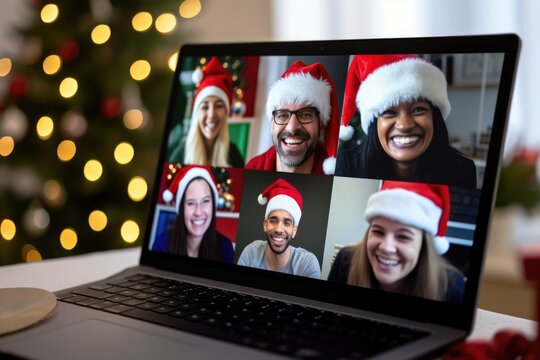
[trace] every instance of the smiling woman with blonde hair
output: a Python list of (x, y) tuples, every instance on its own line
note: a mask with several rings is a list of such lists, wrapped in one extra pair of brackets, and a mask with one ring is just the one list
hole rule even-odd
[(233, 95), (233, 83), (231, 75), (214, 56), (202, 70), (194, 70), (193, 79), (198, 86), (194, 95), (193, 110), (189, 129), (186, 139), (183, 155), (178, 156), (183, 164), (194, 164), (218, 167), (243, 167), (244, 161), (236, 145), (230, 141), (229, 134), (228, 121)]

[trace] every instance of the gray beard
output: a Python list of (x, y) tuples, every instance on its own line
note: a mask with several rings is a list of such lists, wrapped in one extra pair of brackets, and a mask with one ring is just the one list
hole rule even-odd
[(312, 144), (305, 150), (285, 152), (281, 146), (281, 139), (278, 139), (278, 143), (274, 144), (277, 153), (281, 162), (286, 166), (292, 167), (296, 167), (301, 165), (315, 152), (316, 144)]

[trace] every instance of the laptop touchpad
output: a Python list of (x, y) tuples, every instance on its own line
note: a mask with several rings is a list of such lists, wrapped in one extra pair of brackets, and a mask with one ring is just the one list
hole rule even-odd
[[(95, 319), (90, 319), (35, 336), (31, 339), (25, 339), (24, 353), (20, 353), (21, 347), (17, 346), (19, 354), (33, 358), (45, 358), (98, 359), (107, 358), (130, 359), (151, 359), (157, 356), (161, 359), (176, 359), (180, 356), (184, 358), (194, 359), (207, 358), (210, 354), (206, 353), (193, 344), (178, 341), (153, 334)], [(9, 352), (9, 348), (4, 349)]]

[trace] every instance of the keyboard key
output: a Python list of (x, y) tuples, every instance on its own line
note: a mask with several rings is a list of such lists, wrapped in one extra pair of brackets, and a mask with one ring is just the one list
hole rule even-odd
[(117, 304), (112, 306), (104, 308), (104, 310), (109, 312), (116, 313), (121, 313), (133, 309), (133, 307), (122, 304)]

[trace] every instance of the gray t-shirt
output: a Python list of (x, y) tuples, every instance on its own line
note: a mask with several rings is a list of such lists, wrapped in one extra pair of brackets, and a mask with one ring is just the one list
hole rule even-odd
[[(281, 272), (290, 274), (320, 279), (321, 273), (319, 262), (314, 254), (302, 248), (298, 247), (288, 246), (291, 250), (291, 255), (289, 261)], [(255, 240), (254, 242), (246, 246), (242, 252), (237, 264), (262, 269), (267, 269), (267, 266), (265, 258), (265, 252), (268, 245), (266, 241), (262, 240)]]

